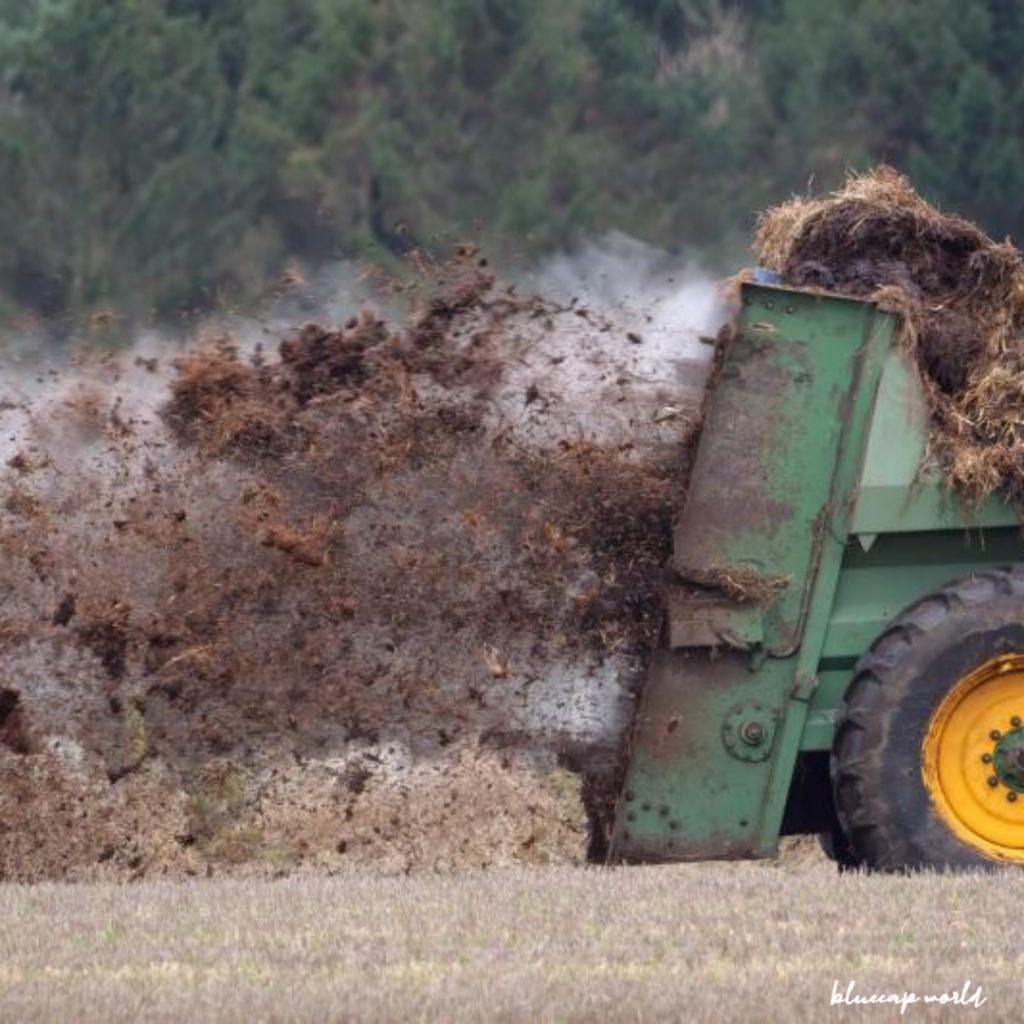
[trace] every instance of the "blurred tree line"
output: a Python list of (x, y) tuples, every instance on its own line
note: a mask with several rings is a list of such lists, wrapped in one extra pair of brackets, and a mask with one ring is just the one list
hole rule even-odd
[(381, 258), (415, 245), (437, 246), (468, 233), (525, 260), (615, 227), (662, 246), (686, 246), (711, 258), (738, 253), (757, 209), (807, 185), (833, 185), (845, 168), (885, 158), (909, 172), (925, 193), (1001, 234), (1024, 234), (1024, 4), (1016, 0), (343, 0), (0, 0), (0, 308), (82, 313), (108, 302), (140, 317), (209, 306), (221, 293), (250, 296), (289, 256), (312, 262), (347, 256)]

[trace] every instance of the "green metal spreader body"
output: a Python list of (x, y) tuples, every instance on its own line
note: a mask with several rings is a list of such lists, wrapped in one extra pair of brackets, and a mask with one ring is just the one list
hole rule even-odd
[(674, 557), (680, 580), (701, 582), (700, 588), (681, 585), (669, 600), (666, 648), (657, 656), (641, 696), (612, 837), (613, 859), (655, 861), (771, 856), (782, 834), (828, 832), (834, 820), (828, 770), (836, 713), (858, 659), (896, 613), (949, 580), (981, 569), (1022, 560), (1019, 517), (995, 499), (975, 510), (964, 507), (933, 472), (922, 471), (928, 422), (923, 388), (908, 356), (895, 343), (895, 319), (869, 302), (747, 283), (734, 335), (712, 386), (687, 498), (677, 521)]

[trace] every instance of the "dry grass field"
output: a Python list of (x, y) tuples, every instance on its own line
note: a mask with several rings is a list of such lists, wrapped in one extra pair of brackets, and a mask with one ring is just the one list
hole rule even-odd
[(840, 876), (823, 863), (796, 866), (694, 866), (616, 870), (536, 869), (451, 876), (294, 878), (275, 882), (142, 883), (133, 885), (0, 887), (0, 1021), (197, 1021), (416, 1020), (580, 1021), (591, 1020), (781, 1021), (900, 1018), (895, 1006), (829, 1007), (834, 981), (863, 995), (937, 995), (981, 985), (981, 1008), (919, 1003), (907, 1007), (907, 1020), (1019, 1020), (1024, 984), (1023, 877), (923, 876), (911, 878)]

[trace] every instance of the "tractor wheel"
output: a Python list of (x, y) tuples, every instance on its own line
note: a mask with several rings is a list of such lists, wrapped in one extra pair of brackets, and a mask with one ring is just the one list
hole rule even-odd
[(838, 826), (831, 831), (818, 834), (819, 845), (826, 856), (835, 863), (840, 872), (851, 871), (862, 867), (862, 863), (856, 856), (844, 832)]
[(977, 574), (950, 584), (913, 604), (899, 615), (859, 661), (840, 711), (831, 765), (835, 809), (855, 861), (877, 870), (897, 871), (921, 868), (992, 868), (1024, 865), (1024, 567)]

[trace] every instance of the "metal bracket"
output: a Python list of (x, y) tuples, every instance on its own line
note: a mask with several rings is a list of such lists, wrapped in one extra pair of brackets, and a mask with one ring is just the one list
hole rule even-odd
[(755, 763), (767, 760), (772, 753), (777, 729), (777, 716), (772, 710), (759, 703), (749, 702), (735, 706), (727, 715), (722, 726), (722, 739), (726, 749), (733, 757), (743, 761)]
[(668, 597), (669, 644), (672, 648), (721, 647), (744, 651), (756, 650), (763, 642), (762, 608), (756, 604), (741, 604), (718, 595), (701, 594), (671, 590)]
[(816, 674), (797, 671), (794, 675), (790, 695), (793, 700), (809, 701), (817, 688), (818, 684), (818, 678)]

